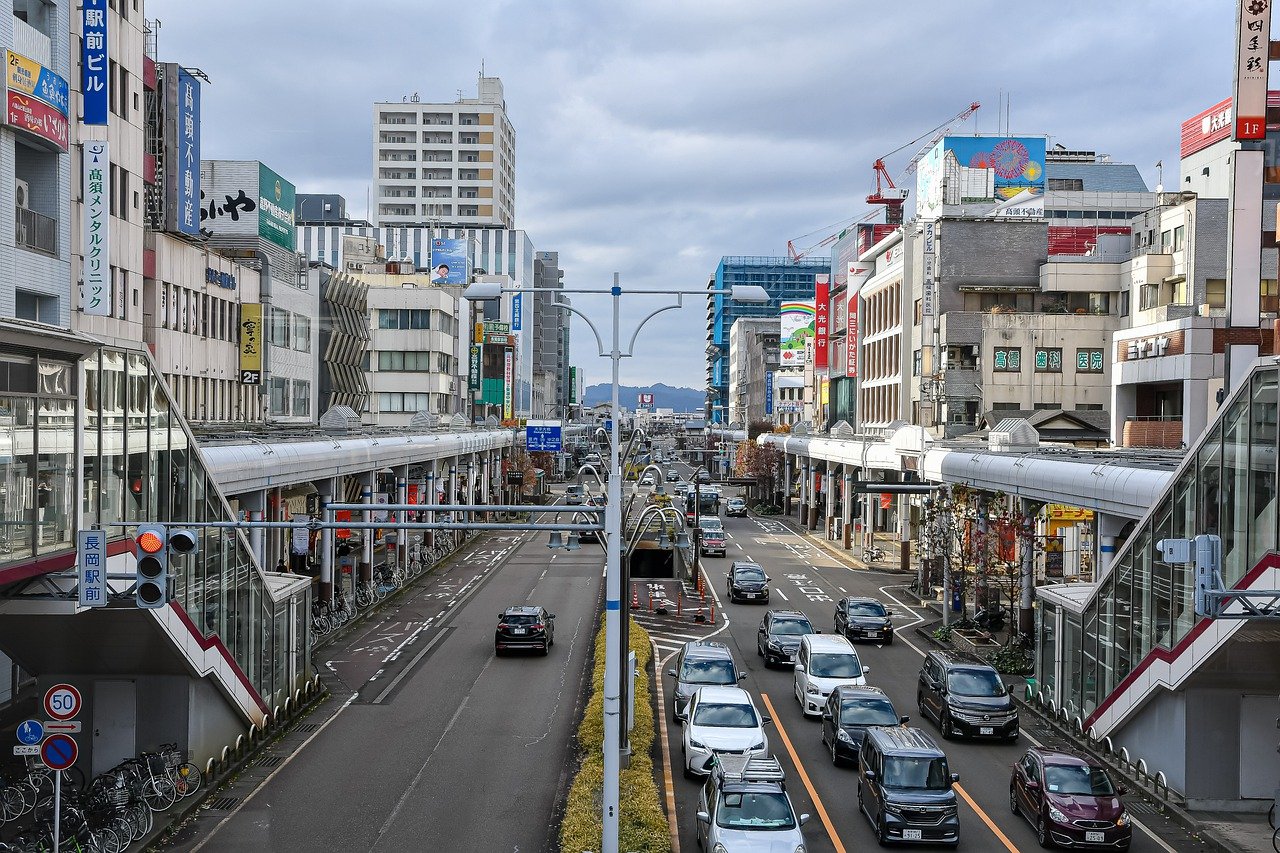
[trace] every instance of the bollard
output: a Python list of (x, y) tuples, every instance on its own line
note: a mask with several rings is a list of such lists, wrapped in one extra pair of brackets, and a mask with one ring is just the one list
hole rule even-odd
[(653, 613), (654, 611), (652, 590), (651, 589), (648, 596), (649, 602), (649, 612)]
[(715, 604), (713, 600), (710, 609), (710, 615), (709, 620), (712, 625), (714, 625), (716, 620), (715, 615)]
[(677, 617), (680, 617), (682, 614), (682, 604), (683, 594), (682, 590), (678, 591), (677, 600)]

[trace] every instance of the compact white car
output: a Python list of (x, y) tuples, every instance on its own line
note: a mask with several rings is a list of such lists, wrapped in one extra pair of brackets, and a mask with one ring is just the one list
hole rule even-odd
[(698, 689), (690, 701), (683, 733), (682, 751), (685, 775), (689, 778), (706, 776), (710, 770), (711, 760), (715, 753), (756, 757), (768, 756), (768, 741), (762, 727), (772, 719), (759, 714), (750, 695), (743, 688), (728, 686), (706, 686)]
[(844, 636), (810, 634), (802, 637), (794, 668), (794, 693), (805, 717), (820, 715), (830, 693), (835, 687), (843, 685), (865, 685), (869, 668), (862, 664), (856, 650)]

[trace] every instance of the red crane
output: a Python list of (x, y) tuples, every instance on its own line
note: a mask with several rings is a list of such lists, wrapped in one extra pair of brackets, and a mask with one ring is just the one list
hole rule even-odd
[(885, 166), (884, 160), (928, 137), (929, 143), (917, 152), (907, 164), (904, 173), (913, 170), (918, 160), (956, 123), (967, 119), (980, 108), (980, 102), (974, 101), (964, 110), (953, 116), (943, 123), (877, 159), (873, 165), (876, 181), (876, 191), (865, 198), (868, 204), (884, 205), (886, 209), (886, 222), (890, 224), (901, 224), (903, 220), (903, 207), (908, 194), (908, 189), (896, 187)]

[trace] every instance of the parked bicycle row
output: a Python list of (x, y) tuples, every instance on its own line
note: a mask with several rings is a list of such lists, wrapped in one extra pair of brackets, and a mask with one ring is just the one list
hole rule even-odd
[[(153, 829), (154, 813), (168, 809), (179, 800), (194, 795), (204, 784), (203, 774), (196, 765), (188, 761), (175, 744), (164, 744), (155, 752), (144, 752), (95, 777), (87, 786), (83, 771), (74, 766), (63, 774), (60, 808), (60, 850), (88, 853), (120, 853)], [(16, 833), (0, 844), (0, 851), (54, 851), (53, 840), (55, 777), (53, 772), (37, 762), (27, 765), (25, 777), (0, 776), (0, 823), (15, 825)]]

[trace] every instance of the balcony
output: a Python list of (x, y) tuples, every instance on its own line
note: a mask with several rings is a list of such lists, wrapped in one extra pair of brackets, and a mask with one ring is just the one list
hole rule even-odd
[(57, 220), (25, 208), (16, 207), (16, 225), (15, 242), (17, 246), (58, 257), (58, 224)]
[(1126, 448), (1151, 448), (1178, 449), (1183, 444), (1183, 423), (1181, 417), (1155, 416), (1148, 417), (1136, 416), (1127, 418), (1123, 426), (1122, 439), (1122, 446)]

